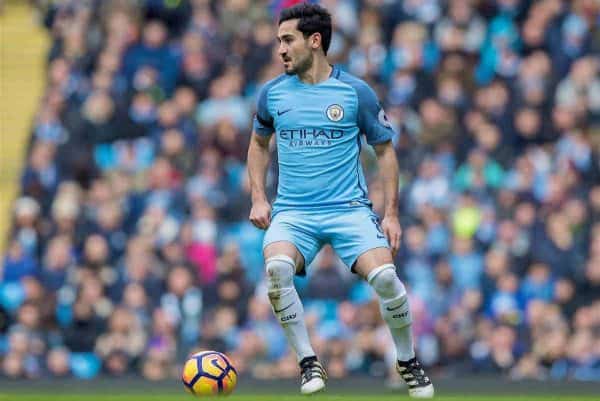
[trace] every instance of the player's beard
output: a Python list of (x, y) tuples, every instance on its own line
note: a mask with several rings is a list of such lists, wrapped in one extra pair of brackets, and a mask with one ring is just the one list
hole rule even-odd
[(306, 57), (300, 59), (295, 66), (290, 69), (284, 72), (288, 75), (294, 75), (298, 74), (300, 75), (307, 71), (312, 67), (313, 63), (314, 57), (313, 53), (309, 51)]

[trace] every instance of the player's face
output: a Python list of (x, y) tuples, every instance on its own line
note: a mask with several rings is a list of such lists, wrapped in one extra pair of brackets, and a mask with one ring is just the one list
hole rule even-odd
[(280, 24), (277, 38), (280, 42), (278, 52), (283, 62), (285, 73), (291, 75), (302, 73), (307, 70), (312, 66), (313, 58), (313, 53), (309, 44), (309, 38), (304, 39), (303, 33), (297, 30), (298, 19), (285, 21)]

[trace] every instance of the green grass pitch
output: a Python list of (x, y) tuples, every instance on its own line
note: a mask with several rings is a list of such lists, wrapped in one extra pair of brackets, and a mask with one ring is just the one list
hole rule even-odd
[[(335, 394), (324, 393), (308, 397), (299, 395), (270, 394), (266, 395), (256, 394), (234, 394), (228, 397), (208, 398), (195, 398), (186, 394), (174, 394), (170, 393), (160, 394), (111, 394), (108, 388), (106, 394), (64, 394), (60, 393), (38, 394), (14, 393), (4, 393), (0, 389), (0, 401), (156, 401), (160, 400), (171, 401), (215, 400), (230, 401), (298, 401), (302, 400), (317, 401), (396, 401), (409, 400), (408, 396), (399, 394), (375, 395), (363, 395)], [(481, 394), (475, 395), (441, 395), (434, 397), (435, 401), (586, 401), (599, 400), (598, 396), (586, 395), (520, 395), (488, 396)]]
[[(227, 397), (195, 397), (185, 392), (182, 384), (176, 380), (168, 380), (161, 382), (150, 382), (133, 378), (104, 378), (88, 381), (63, 379), (19, 380), (0, 380), (0, 401), (189, 401), (208, 400), (233, 401), (410, 401), (405, 389), (390, 389), (385, 386), (383, 380), (360, 377), (355, 377), (347, 379), (330, 380), (326, 391), (312, 396), (300, 396), (297, 380), (289, 379), (262, 381), (242, 379), (233, 394)], [(600, 401), (600, 383), (587, 382), (533, 381), (514, 381), (493, 377), (455, 378), (435, 378), (436, 394), (435, 401)]]

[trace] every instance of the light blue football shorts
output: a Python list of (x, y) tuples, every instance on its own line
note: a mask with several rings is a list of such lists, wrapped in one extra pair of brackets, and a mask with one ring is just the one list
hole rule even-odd
[[(263, 249), (269, 244), (280, 241), (288, 241), (295, 245), (304, 258), (304, 267), (309, 266), (316, 255), (325, 244), (330, 244), (339, 257), (348, 267), (353, 268), (354, 264), (360, 255), (371, 249), (390, 246), (380, 226), (378, 217), (369, 207), (361, 206), (340, 211), (313, 211), (285, 210), (275, 214), (266, 232), (263, 242)], [(298, 275), (306, 275), (304, 268)]]

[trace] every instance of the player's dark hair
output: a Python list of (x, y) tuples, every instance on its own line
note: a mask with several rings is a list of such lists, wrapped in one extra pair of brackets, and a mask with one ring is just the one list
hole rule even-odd
[(297, 29), (301, 32), (305, 38), (315, 33), (320, 33), (322, 46), (325, 56), (330, 46), (332, 31), (332, 23), (331, 14), (324, 8), (317, 4), (301, 3), (284, 9), (280, 12), (279, 25), (286, 20), (298, 19)]

